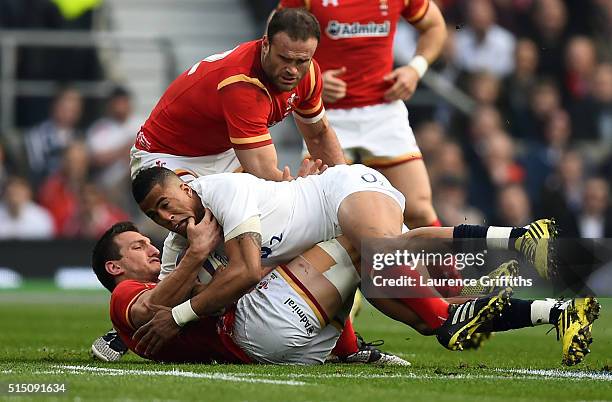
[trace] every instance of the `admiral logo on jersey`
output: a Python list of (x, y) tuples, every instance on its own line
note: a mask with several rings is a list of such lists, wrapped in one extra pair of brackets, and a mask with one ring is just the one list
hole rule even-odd
[(290, 97), (287, 100), (287, 106), (285, 110), (286, 114), (285, 115), (289, 113), (291, 111), (295, 109), (295, 105), (297, 104), (300, 99), (300, 98), (296, 93), (292, 93)]
[(389, 36), (391, 28), (391, 22), (387, 20), (381, 23), (370, 22), (366, 24), (362, 24), (358, 22), (350, 23), (342, 23), (332, 19), (328, 24), (326, 31), (327, 35), (332, 39), (358, 38), (361, 37), (385, 37)]
[(338, 1), (339, 0), (323, 0), (322, 5), (323, 7), (327, 7), (331, 4), (332, 6), (337, 7), (339, 6)]

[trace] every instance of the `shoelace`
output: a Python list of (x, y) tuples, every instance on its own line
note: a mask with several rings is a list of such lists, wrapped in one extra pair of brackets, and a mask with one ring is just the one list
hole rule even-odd
[(371, 341), (367, 343), (359, 333), (355, 332), (355, 334), (358, 340), (358, 345), (362, 346), (359, 348), (360, 350), (365, 348), (382, 346), (384, 344), (384, 340), (380, 339)]
[[(566, 308), (562, 310), (558, 320), (553, 325), (546, 333), (547, 336), (554, 328), (556, 331), (557, 342), (560, 340), (560, 332), (561, 332), (559, 323), (559, 319), (565, 314), (569, 316), (573, 314), (577, 314), (573, 305), (571, 304), (566, 306)], [(564, 303), (564, 297), (560, 297), (557, 301), (553, 307), (554, 308), (560, 308)]]

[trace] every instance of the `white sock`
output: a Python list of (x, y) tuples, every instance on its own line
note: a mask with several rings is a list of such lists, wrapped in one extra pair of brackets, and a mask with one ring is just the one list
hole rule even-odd
[(507, 250), (509, 247), (509, 241), (511, 232), (513, 228), (511, 227), (502, 227), (490, 226), (487, 230), (486, 240), (487, 242), (487, 247), (493, 249), (500, 249)]
[(546, 299), (544, 300), (536, 300), (532, 302), (531, 307), (531, 320), (533, 325), (548, 324), (550, 319), (550, 312), (553, 307), (557, 304), (557, 300), (553, 299)]

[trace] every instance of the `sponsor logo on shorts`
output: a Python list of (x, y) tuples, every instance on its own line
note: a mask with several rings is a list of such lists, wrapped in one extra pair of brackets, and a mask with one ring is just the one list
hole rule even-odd
[(333, 20), (328, 23), (326, 30), (327, 35), (332, 39), (356, 38), (361, 37), (388, 37), (391, 29), (391, 22), (387, 20), (381, 23), (370, 22), (365, 24), (362, 24), (358, 22), (348, 23), (344, 23), (334, 20)]
[(268, 278), (265, 279), (261, 281), (260, 282), (257, 286), (257, 289), (260, 290), (267, 290), (270, 282), (278, 277), (276, 273), (271, 273)]
[(299, 304), (295, 302), (292, 298), (287, 298), (284, 304), (288, 306), (292, 310), (293, 314), (297, 315), (300, 319), (300, 323), (302, 323), (308, 335), (311, 335), (314, 331), (314, 327), (308, 317), (304, 310), (301, 308)]

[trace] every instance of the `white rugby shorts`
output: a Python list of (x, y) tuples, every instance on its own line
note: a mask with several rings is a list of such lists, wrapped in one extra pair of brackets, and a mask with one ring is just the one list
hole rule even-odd
[(335, 131), (349, 163), (360, 163), (375, 168), (391, 167), (409, 161), (422, 158), (421, 152), (418, 146), (408, 119), (408, 112), (404, 103), (399, 100), (394, 102), (347, 109), (327, 109), (326, 114), (328, 119)]
[(405, 198), (403, 194), (393, 186), (383, 174), (372, 168), (359, 164), (354, 165), (337, 165), (327, 170), (321, 175), (324, 198), (329, 212), (334, 224), (338, 225), (338, 211), (343, 200), (353, 193), (368, 191), (378, 192), (389, 196), (398, 203), (403, 214), (405, 207)]
[(320, 312), (315, 312), (316, 307), (309, 304), (294, 288), (296, 284), (279, 268), (270, 273), (249, 293), (238, 300), (232, 337), (235, 343), (253, 360), (261, 363), (284, 364), (322, 364), (333, 348), (340, 334), (339, 330), (334, 325), (325, 325)]

